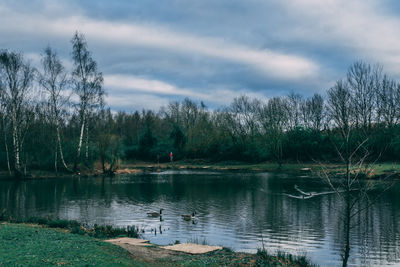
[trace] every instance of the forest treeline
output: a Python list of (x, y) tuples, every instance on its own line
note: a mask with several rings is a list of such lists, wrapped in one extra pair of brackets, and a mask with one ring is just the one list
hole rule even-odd
[[(349, 67), (346, 77), (338, 81), (324, 95), (316, 94), (307, 98), (294, 92), (286, 96), (263, 99), (253, 99), (244, 95), (236, 97), (229, 106), (211, 110), (202, 102), (198, 103), (187, 98), (180, 102), (172, 102), (156, 111), (144, 110), (131, 113), (123, 112), (112, 112), (104, 103), (103, 77), (83, 35), (76, 32), (71, 42), (72, 46), (71, 59), (73, 63), (73, 68), (67, 70), (53, 48), (48, 47), (43, 50), (40, 68), (34, 68), (22, 53), (5, 50), (0, 51), (0, 106), (1, 132), (0, 167), (18, 176), (26, 175), (31, 170), (47, 170), (77, 172), (83, 169), (92, 169), (97, 162), (105, 173), (112, 173), (118, 166), (120, 160), (139, 160), (155, 162), (167, 162), (169, 153), (173, 151), (175, 159), (204, 159), (210, 161), (226, 161), (230, 160), (250, 162), (273, 161), (281, 164), (288, 161), (310, 161), (314, 160), (339, 161), (337, 152), (347, 143), (356, 148), (361, 142), (372, 160), (395, 161), (400, 157), (400, 84), (383, 73), (382, 67), (359, 61)], [(344, 137), (351, 140), (343, 142)]]

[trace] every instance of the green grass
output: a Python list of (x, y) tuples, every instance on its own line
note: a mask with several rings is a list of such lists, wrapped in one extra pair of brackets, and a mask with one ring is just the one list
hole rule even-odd
[(26, 219), (22, 219), (14, 218), (7, 214), (6, 210), (3, 210), (0, 214), (0, 222), (2, 221), (12, 223), (23, 223), (36, 224), (46, 226), (50, 228), (60, 228), (68, 230), (74, 234), (87, 235), (98, 238), (112, 238), (116, 237), (125, 236), (134, 238), (138, 238), (140, 237), (138, 228), (134, 226), (129, 226), (125, 228), (114, 227), (110, 225), (95, 225), (91, 227), (80, 223), (74, 220), (67, 220), (55, 218), (47, 217), (31, 217)]
[(372, 167), (374, 170), (374, 174), (377, 175), (383, 175), (389, 173), (400, 173), (400, 166), (398, 163), (390, 162), (386, 162), (384, 163), (377, 163), (372, 165)]
[(317, 164), (295, 163), (289, 163), (281, 165), (283, 166), (279, 170), (279, 165), (275, 163), (262, 163), (254, 164), (239, 162), (232, 161), (213, 163), (214, 162), (196, 161), (178, 161), (171, 163), (161, 163), (161, 164), (141, 162), (126, 162), (122, 163), (121, 167), (122, 169), (126, 168), (149, 169), (199, 169), (220, 170), (243, 171), (298, 171), (302, 168), (308, 167), (311, 165), (315, 166)]
[(100, 241), (88, 236), (77, 235), (64, 232), (60, 230), (22, 224), (16, 224), (2, 223), (0, 226), (0, 266), (142, 266), (134, 263), (126, 251), (116, 246)]
[(222, 266), (255, 266), (259, 267), (263, 266), (268, 267), (317, 267), (317, 265), (312, 264), (306, 256), (296, 256), (286, 253), (280, 252), (276, 255), (269, 254), (265, 252), (259, 252), (256, 254), (240, 253), (236, 253), (224, 248), (223, 250), (216, 251), (205, 254), (193, 255), (183, 255), (177, 264), (175, 265), (167, 259), (158, 263), (168, 266), (192, 266), (202, 267), (211, 266), (215, 267)]
[[(344, 166), (339, 163), (321, 163), (321, 164), (313, 162), (305, 163), (284, 163), (280, 169), (277, 163), (262, 163), (252, 164), (240, 162), (229, 161), (216, 163), (197, 160), (198, 161), (182, 161), (184, 160), (175, 162), (158, 164), (141, 162), (126, 162), (122, 164), (122, 169), (130, 169), (149, 170), (151, 171), (163, 169), (176, 169), (180, 170), (182, 169), (228, 171), (263, 172), (277, 172), (289, 174), (295, 174), (308, 173), (300, 169), (306, 168), (310, 168), (313, 174), (316, 175), (322, 171), (322, 167), (329, 173), (332, 175), (339, 175), (345, 171)], [(390, 174), (398, 174), (391, 177), (398, 177), (400, 173), (400, 164), (393, 162), (384, 162), (380, 163), (376, 163), (369, 166), (372, 169), (371, 176), (375, 178), (384, 177)]]
[(121, 248), (87, 235), (72, 234), (68, 229), (52, 228), (29, 224), (16, 224), (4, 222), (0, 224), (0, 266), (197, 266), (201, 267), (210, 266), (284, 266), (307, 267), (314, 266), (304, 257), (299, 257), (284, 253), (278, 253), (278, 255), (270, 255), (265, 252), (260, 252), (256, 254), (238, 253), (226, 248), (205, 254), (193, 255), (181, 253), (164, 255), (160, 257), (153, 257), (160, 252), (158, 246), (140, 247), (148, 251), (134, 254), (136, 258), (131, 258), (128, 252)]
[[(226, 171), (257, 172), (276, 172), (290, 174), (296, 174), (307, 173), (300, 169), (307, 168), (311, 168), (312, 172), (316, 174), (322, 170), (321, 166), (330, 174), (335, 175), (345, 172), (344, 166), (339, 163), (330, 163), (326, 162), (321, 165), (317, 163), (313, 162), (291, 162), (285, 163), (284, 162), (280, 169), (278, 164), (271, 162), (258, 163), (254, 164), (250, 163), (232, 161), (216, 162), (210, 162), (203, 160), (181, 160), (171, 163), (162, 163), (158, 164), (153, 162), (146, 162), (126, 161), (121, 163), (121, 166), (117, 173), (124, 174), (139, 173), (145, 171), (156, 171), (168, 169), (176, 170), (180, 170), (184, 169), (189, 170), (203, 170)], [(375, 178), (386, 177), (389, 173), (393, 177), (399, 177), (400, 173), (400, 164), (393, 162), (382, 162), (380, 163), (372, 164), (371, 166), (373, 170), (371, 176)], [(29, 179), (56, 178), (67, 178), (73, 176), (68, 173), (60, 173), (57, 177), (54, 172), (32, 171), (32, 175)], [(92, 172), (85, 173), (81, 175), (85, 177), (101, 175), (101, 170), (96, 169)], [(8, 172), (0, 171), (0, 179), (10, 179)]]
[(270, 267), (277, 266), (275, 267), (282, 266), (287, 266), (310, 267), (317, 267), (317, 265), (312, 264), (310, 260), (305, 256), (303, 255), (299, 256), (290, 254), (280, 251), (278, 251), (276, 255), (269, 254), (265, 249), (260, 249), (257, 253), (258, 258), (257, 265), (260, 266), (272, 266)]
[(235, 253), (228, 250), (224, 249), (222, 250), (216, 251), (205, 254), (189, 255), (190, 254), (182, 255), (179, 261), (176, 265), (170, 262), (168, 258), (164, 260), (159, 262), (161, 267), (161, 263), (165, 266), (185, 266), (189, 267), (193, 266), (200, 267), (212, 266), (210, 267), (229, 266), (256, 266), (253, 264), (257, 261), (255, 259), (256, 255), (252, 254), (242, 253)]

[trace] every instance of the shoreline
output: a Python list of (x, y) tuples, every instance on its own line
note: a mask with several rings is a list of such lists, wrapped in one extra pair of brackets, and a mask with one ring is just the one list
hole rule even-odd
[[(238, 252), (225, 248), (201, 254), (194, 254), (164, 249), (160, 246), (149, 243), (145, 245), (120, 244), (116, 245), (103, 238), (96, 238), (85, 234), (73, 233), (70, 229), (53, 227), (45, 225), (7, 222), (1, 221), (0, 226), (0, 240), (5, 240), (0, 245), (0, 265), (35, 265), (46, 263), (52, 265), (80, 265), (84, 264), (98, 266), (191, 266), (195, 264), (199, 266), (296, 266), (310, 267), (315, 266), (304, 256), (296, 256), (279, 251), (276, 255), (269, 254), (266, 250), (262, 250), (255, 254)], [(22, 243), (24, 247), (24, 254), (19, 251)]]
[[(122, 163), (119, 169), (116, 170), (114, 175), (138, 174), (152, 172), (159, 172), (169, 170), (176, 170), (180, 171), (185, 170), (208, 171), (229, 172), (255, 172), (253, 173), (263, 172), (294, 174), (317, 175), (322, 169), (322, 165), (328, 174), (335, 176), (341, 175), (344, 170), (340, 164), (334, 163), (321, 164), (313, 163), (290, 163), (282, 164), (281, 169), (277, 163), (265, 163), (251, 164), (239, 162), (228, 162), (212, 163), (193, 161), (178, 161), (171, 163), (165, 163), (133, 162)], [(45, 171), (35, 170), (31, 171), (27, 177), (17, 179), (9, 175), (7, 171), (0, 171), (0, 180), (25, 180), (48, 179), (53, 179), (57, 178), (64, 179), (73, 177), (78, 178), (85, 178), (102, 176), (106, 177), (111, 175), (103, 174), (100, 169), (95, 169), (91, 171), (84, 171), (80, 174), (65, 172), (56, 173), (52, 171)], [(365, 175), (365, 178), (376, 179), (380, 179), (390, 177), (394, 179), (400, 178), (400, 165), (392, 162), (384, 162), (380, 163), (376, 163), (372, 165), (372, 171), (369, 175)]]

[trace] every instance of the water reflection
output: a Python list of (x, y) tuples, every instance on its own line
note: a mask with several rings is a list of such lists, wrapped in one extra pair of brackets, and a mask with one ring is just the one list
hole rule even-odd
[[(344, 238), (340, 203), (335, 194), (325, 195), (305, 200), (289, 198), (282, 193), (293, 194), (295, 183), (305, 191), (322, 192), (330, 189), (317, 178), (266, 174), (207, 173), (175, 172), (171, 172), (125, 176), (118, 176), (113, 178), (69, 179), (53, 179), (21, 182), (7, 181), (0, 181), (0, 209), (7, 209), (14, 217), (50, 216), (76, 220), (90, 224), (136, 225), (145, 230), (144, 236), (157, 244), (166, 244), (193, 239), (205, 240), (209, 243), (230, 247), (236, 250), (253, 252), (263, 244), (271, 250), (284, 250), (296, 253), (306, 252), (315, 262), (325, 266), (340, 265), (340, 254), (343, 250)], [(399, 248), (400, 232), (398, 222), (400, 214), (400, 187), (396, 186), (386, 193), (373, 207), (358, 215), (352, 228), (351, 235), (352, 244), (350, 265), (380, 265), (385, 266), (389, 263), (396, 264), (400, 258)], [(145, 213), (163, 208), (163, 222), (156, 218), (149, 218)], [(196, 224), (182, 220), (181, 215), (196, 211)]]

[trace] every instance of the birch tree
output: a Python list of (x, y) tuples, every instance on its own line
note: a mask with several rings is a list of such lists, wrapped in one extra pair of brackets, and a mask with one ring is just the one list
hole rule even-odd
[[(10, 176), (12, 175), (11, 170), (10, 160), (8, 144), (8, 138), (7, 138), (9, 127), (10, 122), (8, 118), (7, 117), (7, 107), (5, 103), (0, 99), (0, 107), (1, 125), (3, 134), (4, 146), (6, 154), (6, 163), (8, 172)], [(3, 87), (2, 88), (1, 79), (0, 81), (0, 91), (1, 91)]]
[(96, 61), (92, 58), (92, 55), (89, 51), (84, 35), (80, 34), (77, 31), (71, 41), (73, 46), (72, 56), (74, 67), (72, 74), (72, 79), (74, 87), (74, 93), (78, 96), (79, 100), (76, 106), (79, 114), (80, 126), (78, 145), (77, 147), (73, 171), (76, 172), (80, 158), (83, 141), (85, 132), (86, 132), (86, 147), (88, 147), (88, 138), (89, 132), (88, 121), (90, 113), (94, 109), (103, 105), (105, 92), (102, 87), (103, 83), (103, 78), (102, 73), (98, 71), (97, 65)]
[(25, 134), (27, 129), (29, 119), (25, 111), (29, 101), (29, 96), (32, 90), (32, 83), (34, 79), (35, 69), (27, 62), (23, 58), (22, 54), (13, 52), (3, 51), (0, 54), (0, 78), (2, 86), (0, 88), (1, 103), (6, 107), (6, 111), (7, 118), (11, 123), (13, 154), (13, 165), (14, 175), (19, 178), (22, 174), (22, 168), (21, 151)]
[(49, 47), (47, 47), (42, 56), (42, 64), (43, 70), (39, 75), (39, 82), (47, 95), (48, 112), (47, 113), (50, 123), (54, 129), (56, 138), (54, 164), (56, 173), (58, 171), (57, 162), (57, 156), (59, 153), (61, 162), (66, 170), (70, 170), (65, 162), (61, 139), (60, 128), (60, 122), (62, 118), (62, 113), (65, 113), (65, 108), (69, 100), (66, 95), (66, 91), (68, 83), (67, 73), (56, 53), (56, 52)]

